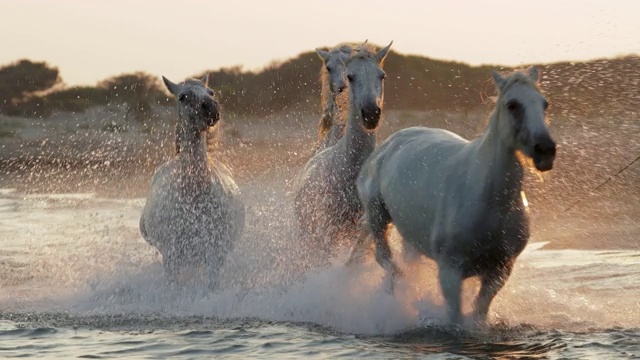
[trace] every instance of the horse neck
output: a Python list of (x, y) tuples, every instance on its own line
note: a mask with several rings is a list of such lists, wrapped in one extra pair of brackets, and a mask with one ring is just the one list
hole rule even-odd
[(181, 164), (186, 167), (189, 173), (194, 175), (199, 173), (204, 174), (208, 174), (209, 170), (207, 150), (207, 140), (206, 131), (197, 132), (197, 131), (187, 129), (179, 126), (178, 132), (178, 136), (180, 147), (180, 153), (177, 155), (182, 159)]
[(491, 202), (508, 205), (517, 204), (519, 200), (524, 175), (524, 171), (522, 166), (516, 155), (515, 150), (506, 144), (500, 133), (499, 124), (499, 112), (497, 108), (491, 116), (488, 127), (484, 134), (478, 139), (477, 160), (477, 164), (483, 169), (477, 173), (482, 174), (480, 178), (476, 180), (479, 184), (483, 184), (484, 188), (483, 195)]
[(354, 104), (354, 101), (350, 101), (350, 110), (345, 133), (343, 137), (344, 141), (344, 145), (345, 157), (350, 164), (354, 164), (361, 165), (366, 159), (374, 150), (376, 141), (376, 134), (375, 130), (368, 130), (363, 127), (360, 109)]

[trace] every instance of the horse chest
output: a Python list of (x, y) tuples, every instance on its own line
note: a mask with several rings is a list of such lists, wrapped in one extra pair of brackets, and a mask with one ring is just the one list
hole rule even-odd
[(174, 223), (187, 223), (207, 222), (216, 218), (223, 208), (226, 197), (222, 188), (214, 182), (208, 179), (203, 179), (191, 178), (187, 176), (180, 176), (167, 179), (159, 183), (157, 187), (153, 191), (158, 215), (164, 221), (168, 221)]
[[(352, 210), (355, 208), (359, 209), (359, 200), (356, 187), (356, 179), (359, 168), (336, 161), (326, 163), (322, 172), (326, 176), (315, 183), (316, 191), (315, 197), (323, 200), (321, 201), (333, 214), (338, 210)], [(339, 157), (335, 157), (334, 159), (342, 159)]]
[(460, 217), (454, 221), (450, 221), (447, 226), (440, 227), (434, 234), (432, 238), (431, 251), (435, 260), (448, 261), (452, 258), (460, 264), (468, 277), (494, 267), (499, 263), (506, 263), (519, 254), (524, 248), (528, 239), (528, 222), (524, 212), (517, 210), (502, 212), (497, 209), (488, 208), (474, 216), (467, 218)]

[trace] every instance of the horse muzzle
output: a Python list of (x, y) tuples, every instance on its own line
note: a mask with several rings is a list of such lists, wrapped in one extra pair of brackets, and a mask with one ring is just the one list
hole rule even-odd
[(532, 158), (536, 169), (542, 172), (550, 170), (553, 168), (553, 164), (556, 156), (556, 151), (557, 147), (555, 142), (551, 138), (547, 138), (534, 145), (534, 149)]
[(214, 111), (216, 112), (209, 117), (207, 122), (208, 126), (212, 127), (213, 126), (220, 120), (220, 114), (218, 111)]
[(333, 90), (334, 94), (339, 94), (345, 92), (343, 91), (347, 89), (347, 84), (343, 81), (337, 81), (332, 83)]
[(203, 103), (203, 111), (207, 119), (207, 125), (211, 127), (215, 125), (220, 119), (220, 115), (219, 106), (217, 102), (213, 101), (211, 102), (207, 102)]
[(381, 116), (381, 109), (377, 105), (375, 106), (366, 107), (361, 110), (363, 122), (363, 126), (368, 130), (372, 130), (377, 127)]

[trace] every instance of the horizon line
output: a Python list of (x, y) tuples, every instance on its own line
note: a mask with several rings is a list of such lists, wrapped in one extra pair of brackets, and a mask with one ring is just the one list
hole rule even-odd
[[(586, 63), (605, 60), (615, 60), (633, 57), (640, 57), (640, 52), (632, 52), (606, 56), (600, 56), (586, 59), (576, 60), (554, 60), (547, 62), (521, 63), (516, 65), (483, 63), (474, 64), (469, 62), (460, 60), (431, 57), (417, 53), (404, 53), (393, 49), (389, 52), (404, 56), (414, 56), (445, 63), (453, 63), (467, 66), (471, 68), (492, 67), (498, 70), (507, 68), (512, 69), (517, 69), (532, 66), (545, 66), (568, 63), (570, 64), (579, 63)], [(301, 52), (295, 55), (282, 59), (275, 58), (260, 66), (252, 68), (245, 68), (244, 64), (225, 65), (215, 68), (205, 69), (193, 72), (193, 74), (184, 79), (197, 78), (197, 74), (201, 74), (204, 72), (214, 72), (237, 67), (244, 73), (250, 73), (257, 74), (266, 70), (271, 64), (275, 63), (279, 66), (287, 62), (306, 54), (313, 53), (316, 48), (321, 49), (332, 48), (328, 46), (319, 46), (310, 50)], [(4, 64), (0, 64), (0, 68), (8, 67), (21, 61), (26, 60), (33, 62), (43, 62), (57, 69), (61, 80), (62, 88), (85, 87), (95, 86), (101, 81), (123, 75), (138, 73), (143, 73), (149, 75), (155, 75), (145, 70), (137, 69), (113, 74), (92, 83), (78, 83), (72, 84), (66, 83), (63, 75), (63, 69), (58, 65), (51, 63), (47, 60), (34, 59), (26, 58), (20, 58)], [(376, 48), (381, 46), (372, 43)], [(157, 74), (159, 78), (163, 74)]]

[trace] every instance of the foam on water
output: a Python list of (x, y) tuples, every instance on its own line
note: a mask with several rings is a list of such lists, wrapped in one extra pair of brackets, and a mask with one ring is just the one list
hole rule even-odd
[[(294, 269), (287, 256), (298, 251), (291, 233), (290, 215), (280, 210), (282, 194), (273, 189), (264, 200), (264, 190), (246, 193), (249, 215), (247, 234), (232, 254), (224, 270), (219, 288), (214, 291), (199, 285), (175, 286), (165, 277), (156, 252), (139, 238), (137, 222), (142, 201), (103, 199), (90, 196), (24, 196), (10, 192), (1, 192), (4, 200), (13, 202), (14, 208), (0, 211), (0, 226), (12, 239), (3, 250), (3, 293), (0, 297), (0, 307), (7, 311), (63, 312), (83, 316), (97, 316), (125, 314), (176, 316), (199, 316), (223, 319), (256, 318), (269, 321), (312, 323), (355, 334), (389, 334), (443, 321), (444, 311), (438, 288), (435, 265), (424, 258), (401, 280), (394, 298), (382, 290), (383, 271), (373, 260), (350, 269), (338, 264), (330, 268), (315, 269), (293, 282), (289, 276)], [(640, 273), (639, 252), (540, 251), (541, 243), (532, 243), (522, 255), (510, 281), (496, 299), (493, 307), (494, 321), (505, 321), (513, 324), (528, 323), (541, 327), (569, 329), (602, 328), (613, 326), (638, 326), (638, 320), (628, 317), (629, 311), (638, 313), (640, 305), (630, 286)], [(466, 310), (477, 289), (472, 280), (465, 291)], [(624, 290), (625, 298), (615, 297)]]

